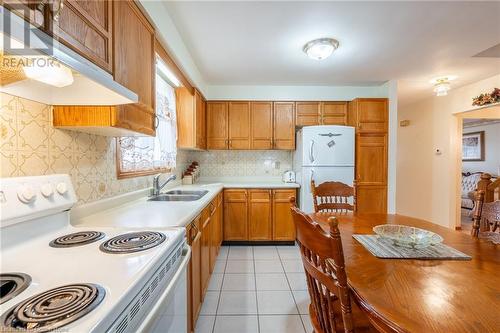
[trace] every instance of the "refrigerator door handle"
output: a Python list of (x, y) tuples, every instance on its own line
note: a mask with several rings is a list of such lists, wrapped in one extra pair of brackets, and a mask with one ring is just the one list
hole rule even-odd
[(314, 179), (314, 170), (311, 169), (310, 174), (310, 182), (311, 184)]
[(313, 152), (314, 144), (315, 143), (314, 140), (312, 140), (310, 141), (309, 158), (310, 162), (313, 163), (315, 159), (314, 158)]

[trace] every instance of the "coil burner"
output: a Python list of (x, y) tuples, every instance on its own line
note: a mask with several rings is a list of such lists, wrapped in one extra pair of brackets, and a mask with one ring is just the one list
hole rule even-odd
[(55, 239), (50, 242), (49, 245), (56, 248), (74, 247), (92, 243), (103, 238), (105, 235), (104, 233), (96, 231), (81, 231), (83, 232), (78, 232), (62, 236)]
[(22, 273), (6, 273), (4, 274), (0, 274), (0, 304), (2, 304), (13, 298), (19, 294), (23, 291), (29, 286), (31, 282), (31, 278), (29, 275)]
[(83, 283), (67, 285), (48, 290), (33, 296), (13, 307), (0, 317), (0, 331), (11, 331), (14, 329), (37, 332), (47, 332), (64, 326), (82, 317), (94, 309), (103, 299), (105, 295), (105, 290), (99, 285)]
[(166, 240), (166, 236), (162, 233), (158, 232), (146, 231), (141, 232), (136, 232), (119, 235), (110, 239), (104, 243), (100, 247), (101, 251), (108, 253), (129, 253), (143, 251), (157, 246)]

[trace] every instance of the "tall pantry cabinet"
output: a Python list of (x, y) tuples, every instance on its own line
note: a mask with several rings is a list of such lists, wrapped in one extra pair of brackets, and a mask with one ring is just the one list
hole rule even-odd
[(357, 181), (357, 210), (361, 213), (386, 213), (387, 209), (387, 181), (388, 137), (388, 100), (385, 98), (358, 98), (349, 103), (348, 124), (356, 128), (355, 161), (355, 177)]

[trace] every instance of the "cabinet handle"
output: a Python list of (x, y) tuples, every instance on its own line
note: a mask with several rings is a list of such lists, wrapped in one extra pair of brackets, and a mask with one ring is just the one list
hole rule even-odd
[(155, 116), (155, 120), (154, 127), (155, 131), (158, 127), (159, 125), (159, 117), (157, 116)]
[[(59, 0), (59, 3), (56, 11), (51, 10), (53, 16), (53, 20), (57, 22), (59, 21), (60, 14), (64, 6), (63, 0)], [(48, 4), (48, 0), (42, 0), (37, 6), (37, 8), (38, 10), (43, 12), (44, 7)]]
[(58, 8), (55, 14), (54, 13), (54, 17), (53, 19), (57, 22), (59, 21), (60, 15), (62, 10), (64, 6), (64, 0), (60, 0)]

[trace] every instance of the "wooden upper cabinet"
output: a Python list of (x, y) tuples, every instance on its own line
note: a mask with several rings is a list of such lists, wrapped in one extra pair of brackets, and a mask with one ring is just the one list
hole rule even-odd
[(240, 149), (250, 149), (250, 118), (250, 102), (228, 102), (228, 115), (229, 123), (228, 121), (229, 135), (228, 139), (229, 141), (229, 148), (237, 150)]
[(41, 9), (39, 6), (42, 0), (35, 1), (31, 0), (3, 0), (2, 4), (12, 12), (19, 16), (23, 18), (34, 26), (46, 32), (49, 32), (50, 24), (48, 24), (48, 7), (44, 5)]
[(348, 119), (347, 120), (348, 107), (347, 102), (321, 102), (321, 125), (347, 125)]
[(320, 102), (296, 102), (296, 126), (306, 126), (319, 125), (320, 121)]
[(273, 149), (273, 102), (250, 102), (251, 116), (251, 149), (259, 150), (260, 149)]
[(205, 100), (199, 91), (195, 89), (193, 93), (188, 87), (180, 87), (175, 89), (176, 95), (176, 105), (178, 132), (178, 140), (177, 144), (179, 148), (190, 149), (206, 149), (206, 141)]
[(241, 241), (248, 240), (248, 213), (247, 190), (243, 189), (229, 189), (224, 191), (224, 220), (223, 224), (224, 240), (229, 241)]
[(272, 239), (278, 241), (295, 241), (295, 227), (291, 213), (290, 206), (290, 197), (296, 197), (296, 190), (292, 189), (276, 189), (272, 191), (273, 195), (273, 206), (272, 210), (273, 214), (273, 235)]
[(154, 121), (150, 124), (135, 124), (135, 118), (130, 118), (134, 113), (146, 112), (154, 115), (156, 94), (155, 89), (155, 34), (153, 28), (133, 1), (113, 1), (113, 7), (114, 53), (114, 66), (113, 74), (116, 81), (136, 93), (139, 99), (138, 103), (119, 106), (122, 113), (125, 113), (125, 119), (129, 125), (136, 125), (145, 127), (149, 127), (149, 131), (142, 131), (146, 134), (155, 135)]
[(295, 102), (274, 102), (273, 109), (273, 149), (290, 150), (295, 150)]
[(206, 149), (206, 100), (196, 88), (195, 91), (195, 116), (196, 120), (195, 122), (196, 148), (202, 149)]
[(248, 240), (252, 241), (263, 240), (272, 240), (272, 213), (271, 190), (259, 189), (250, 189), (248, 192), (249, 199), (248, 206)]
[(113, 14), (112, 5), (112, 1), (108, 0), (93, 1), (83, 0), (65, 0), (64, 5), (60, 12), (58, 20), (51, 19), (49, 22), (53, 25), (52, 30), (54, 37), (92, 62), (102, 68), (111, 73), (113, 68), (112, 44), (112, 18)]
[(388, 102), (387, 98), (359, 98), (349, 102), (349, 124), (356, 127), (359, 132), (387, 132), (388, 128)]
[(207, 148), (210, 149), (220, 150), (221, 149), (228, 149), (228, 102), (207, 102), (206, 110), (207, 124), (206, 128), (207, 142)]

